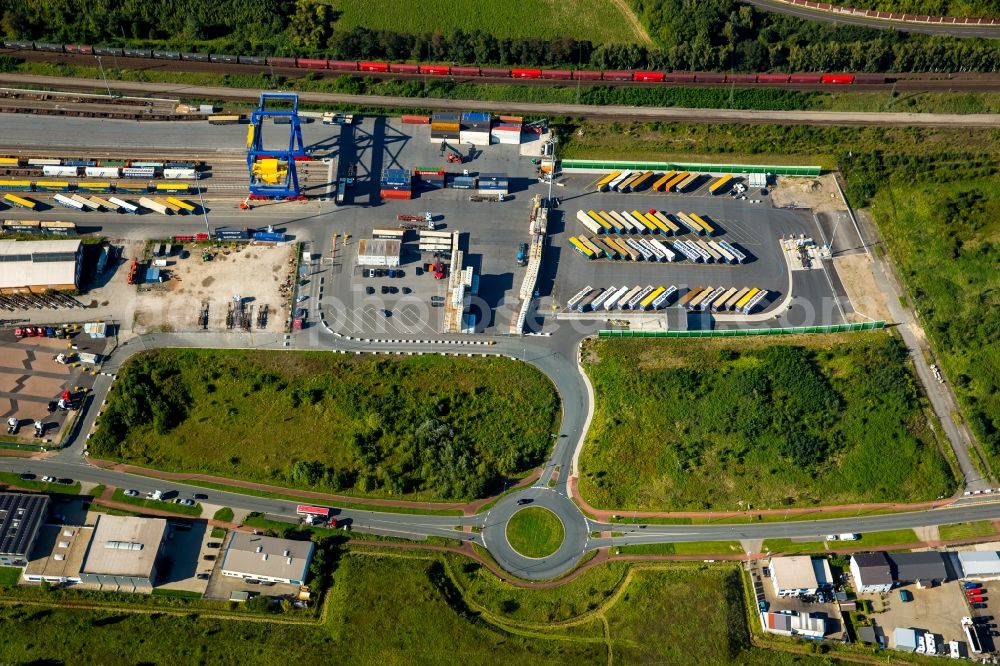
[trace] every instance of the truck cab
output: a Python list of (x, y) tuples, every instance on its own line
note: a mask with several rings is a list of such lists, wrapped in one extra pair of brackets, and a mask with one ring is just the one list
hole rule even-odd
[(523, 266), (527, 265), (528, 259), (528, 243), (521, 243), (519, 247), (516, 259), (518, 265)]

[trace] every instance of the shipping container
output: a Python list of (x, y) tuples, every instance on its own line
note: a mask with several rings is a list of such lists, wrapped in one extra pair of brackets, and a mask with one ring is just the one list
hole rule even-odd
[(605, 256), (605, 253), (601, 246), (590, 239), (582, 235), (577, 237), (578, 241), (593, 252), (596, 258), (601, 258)]
[[(568, 241), (572, 247), (574, 247), (580, 254), (589, 259), (594, 259), (595, 255), (593, 251), (579, 240), (577, 237), (569, 237)], [(573, 307), (572, 298), (570, 307)]]
[(635, 71), (633, 80), (639, 82), (663, 82), (665, 79), (665, 74), (662, 72), (640, 71)]
[(120, 211), (125, 213), (134, 214), (138, 213), (138, 207), (128, 201), (115, 197), (109, 197), (109, 202), (118, 206)]
[(3, 196), (4, 202), (13, 206), (31, 211), (35, 210), (37, 204), (33, 199), (18, 196), (13, 194), (8, 193)]
[(68, 191), (70, 188), (70, 183), (63, 181), (35, 181), (35, 191)]
[(198, 174), (194, 169), (176, 168), (165, 168), (163, 172), (163, 177), (166, 179), (198, 179)]
[(480, 69), (482, 77), (499, 78), (510, 78), (511, 74), (510, 70), (505, 68), (481, 67)]
[(757, 79), (757, 74), (728, 74), (726, 77), (726, 81), (730, 83), (756, 83)]
[(610, 81), (631, 81), (633, 77), (633, 72), (625, 70), (614, 70), (612, 71), (603, 71), (602, 76), (603, 80)]
[[(605, 213), (615, 222), (620, 225), (626, 234), (638, 233), (641, 230), (637, 227), (634, 227), (632, 223), (627, 220), (616, 211), (610, 211)], [(605, 214), (602, 210), (601, 215)]]
[(541, 69), (516, 68), (510, 69), (510, 76), (513, 78), (522, 78), (537, 79), (541, 78)]
[(68, 177), (74, 178), (78, 176), (81, 168), (74, 166), (46, 166), (43, 166), (43, 175), (47, 176)]
[(240, 58), (236, 55), (226, 54), (209, 54), (209, 61), (217, 63), (234, 64), (238, 64)]
[(173, 211), (161, 202), (157, 200), (146, 197), (141, 197), (138, 201), (139, 206), (143, 207), (161, 214), (162, 215), (170, 215)]
[(693, 73), (671, 72), (669, 73), (665, 73), (664, 80), (666, 82), (679, 82), (692, 83), (696, 81), (696, 75)]
[(297, 68), (314, 69), (327, 69), (327, 60), (323, 59), (319, 59), (297, 58)]
[(55, 202), (65, 207), (79, 211), (84, 211), (84, 205), (71, 197), (60, 194), (56, 194), (54, 197)]
[(135, 167), (129, 167), (121, 169), (121, 176), (125, 178), (153, 178), (155, 175), (155, 169), (148, 167), (143, 167), (139, 168)]
[(653, 184), (651, 189), (658, 192), (663, 190), (666, 184), (676, 175), (676, 171), (671, 170), (662, 176), (655, 180)]
[(706, 72), (698, 72), (696, 75), (696, 81), (700, 83), (725, 83), (725, 74)]
[(617, 287), (613, 286), (602, 292), (600, 296), (599, 296), (591, 302), (590, 307), (592, 311), (598, 311), (602, 310), (606, 301), (617, 292)]
[(677, 224), (661, 211), (652, 211), (651, 217), (654, 218), (660, 228), (666, 227), (670, 235), (676, 235), (681, 233), (681, 228)]
[(401, 115), (401, 122), (405, 124), (430, 124), (430, 116), (412, 115)]
[(608, 189), (611, 191), (616, 191), (619, 186), (625, 181), (633, 176), (633, 172), (629, 170), (622, 170), (617, 177), (608, 184)]
[(541, 75), (541, 79), (554, 80), (568, 80), (572, 79), (572, 72), (568, 70), (542, 70)]
[(726, 174), (717, 179), (709, 188), (709, 193), (714, 196), (727, 190), (733, 178), (732, 174)]
[(604, 308), (607, 312), (613, 310), (619, 306), (623, 298), (631, 289), (627, 286), (623, 286), (611, 295), (604, 303)]
[(604, 218), (594, 211), (592, 210), (587, 211), (587, 215), (603, 229), (605, 233), (612, 233), (615, 231), (611, 224), (607, 222)]
[(639, 179), (642, 175), (642, 172), (637, 171), (631, 173), (629, 177), (620, 182), (615, 189), (619, 192), (624, 193), (630, 191), (632, 183)]
[(93, 55), (110, 56), (123, 56), (124, 54), (122, 47), (106, 47), (94, 46), (93, 51)]
[(736, 303), (740, 301), (749, 291), (749, 287), (740, 289), (723, 303), (720, 309), (723, 310), (730, 310), (734, 308)]
[(689, 216), (695, 223), (702, 227), (705, 231), (706, 235), (710, 236), (714, 235), (716, 231), (714, 227), (707, 221), (696, 213), (690, 213)]
[(85, 167), (85, 174), (87, 177), (106, 178), (115, 178), (120, 177), (121, 169), (117, 167), (109, 167), (105, 166), (95, 167)]
[(399, 190), (381, 189), (380, 194), (381, 198), (385, 199), (400, 200), (408, 200), (412, 199), (412, 191), (408, 189), (404, 190)]
[(634, 192), (641, 190), (643, 186), (648, 184), (653, 175), (653, 171), (646, 171), (640, 175), (637, 179), (630, 183), (630, 189)]
[(248, 56), (239, 55), (238, 60), (239, 64), (246, 65), (262, 66), (266, 65), (266, 57)]
[(758, 288), (750, 288), (744, 295), (744, 296), (737, 301), (734, 306), (734, 309), (738, 310), (742, 310), (747, 303), (760, 291)]
[(600, 192), (605, 190), (610, 183), (622, 172), (619, 171), (614, 171), (600, 178), (597, 182), (595, 186), (596, 190)]
[(883, 84), (886, 82), (886, 78), (885, 74), (856, 74), (854, 82), (856, 84)]
[(759, 290), (742, 308), (743, 314), (749, 314), (768, 296), (768, 292), (765, 290)]
[(690, 173), (688, 177), (675, 186), (675, 191), (681, 193), (690, 189), (701, 178), (701, 174), (697, 173)]
[(357, 63), (359, 71), (374, 72), (388, 72), (389, 68), (388, 63), (382, 62), (370, 62), (362, 61)]
[(77, 190), (85, 192), (110, 192), (112, 189), (112, 182), (98, 182), (84, 181), (77, 183)]
[[(209, 55), (207, 54), (192, 52), (186, 52), (182, 54), (182, 60), (190, 61), (205, 62), (209, 61)], [(96, 46), (95, 48), (95, 54), (96, 52)]]

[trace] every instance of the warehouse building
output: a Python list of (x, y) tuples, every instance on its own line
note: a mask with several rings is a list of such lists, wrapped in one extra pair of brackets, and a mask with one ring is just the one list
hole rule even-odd
[(78, 289), (82, 263), (82, 243), (78, 240), (58, 240), (26, 241), (0, 240), (0, 290), (25, 291), (40, 292), (48, 290), (64, 291)]
[(826, 632), (826, 619), (822, 617), (815, 617), (811, 615), (801, 614), (794, 611), (785, 611), (781, 612), (765, 612), (761, 613), (762, 626), (766, 632), (787, 636), (798, 636), (811, 639), (822, 639)]
[(982, 580), (991, 580), (1000, 579), (1000, 553), (992, 551), (960, 551), (956, 553), (959, 566), (961, 570), (960, 576), (964, 578), (972, 578)]
[(921, 588), (934, 586), (955, 578), (949, 572), (946, 566), (945, 560), (941, 553), (933, 551), (924, 551), (909, 553), (894, 553), (889, 556), (894, 580), (899, 584), (915, 583)]
[(850, 568), (857, 592), (862, 593), (888, 592), (892, 587), (894, 582), (889, 560), (884, 552), (870, 552), (868, 553), (858, 553), (852, 556), (850, 563)]
[(791, 557), (775, 557), (771, 559), (769, 565), (771, 577), (775, 592), (779, 596), (791, 596), (814, 595), (821, 589), (826, 588), (832, 585), (832, 576), (828, 561), (823, 558), (812, 558), (808, 556), (793, 556)]
[(156, 579), (157, 558), (163, 547), (167, 523), (164, 519), (101, 515), (98, 519), (80, 573), (81, 582), (128, 589), (152, 587)]
[(299, 585), (303, 584), (306, 578), (314, 547), (311, 541), (297, 541), (247, 533), (238, 532), (233, 535), (226, 550), (221, 567), (223, 575), (243, 579), (285, 583)]
[(42, 524), (47, 517), (49, 496), (15, 493), (0, 493), (0, 566), (20, 567), (26, 565)]
[(80, 572), (87, 549), (94, 532), (93, 526), (74, 526), (42, 525), (34, 554), (25, 568), (23, 578), (30, 582), (47, 582), (56, 584), (81, 583)]

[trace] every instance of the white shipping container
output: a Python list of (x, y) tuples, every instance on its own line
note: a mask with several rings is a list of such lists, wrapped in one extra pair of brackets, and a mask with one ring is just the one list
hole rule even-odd
[(197, 179), (198, 177), (197, 172), (193, 169), (173, 168), (169, 168), (163, 170), (163, 177), (166, 179)]
[(132, 204), (125, 200), (115, 197), (109, 197), (108, 201), (118, 206), (123, 211), (127, 213), (133, 214), (138, 212), (138, 207)]
[(497, 143), (507, 145), (519, 145), (522, 143), (521, 138), (521, 132), (512, 132), (502, 131), (500, 132), (493, 132), (492, 135), (496, 140)]
[(83, 204), (69, 197), (59, 194), (54, 195), (54, 200), (58, 203), (68, 208), (76, 210), (83, 210), (84, 208)]
[(140, 206), (144, 207), (164, 215), (170, 214), (170, 210), (164, 205), (154, 200), (147, 197), (141, 197), (138, 202)]
[(155, 169), (151, 167), (140, 167), (142, 168), (133, 167), (131, 168), (122, 168), (122, 176), (128, 178), (152, 178), (155, 174)]
[(461, 131), (459, 137), (459, 142), (464, 144), (479, 145), (486, 146), (490, 145), (490, 132), (466, 131)]
[(118, 178), (121, 170), (117, 167), (85, 167), (85, 175), (89, 177), (110, 178)]
[(49, 176), (77, 177), (79, 173), (79, 167), (71, 166), (59, 166), (45, 165), (42, 170), (44, 175)]

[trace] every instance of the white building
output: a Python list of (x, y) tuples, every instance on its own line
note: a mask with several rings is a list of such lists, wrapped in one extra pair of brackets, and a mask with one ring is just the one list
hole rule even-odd
[(78, 288), (82, 261), (82, 243), (78, 240), (55, 240), (33, 241), (0, 240), (0, 289), (28, 290), (38, 292), (49, 290), (67, 291)]
[(119, 588), (152, 587), (156, 581), (157, 559), (163, 547), (167, 524), (165, 519), (124, 516), (100, 515), (97, 520), (80, 572), (80, 578), (83, 583), (90, 583)]
[(305, 581), (315, 544), (309, 541), (297, 541), (241, 532), (233, 534), (225, 553), (221, 567), (223, 575), (243, 579), (286, 583), (300, 585)]
[(852, 556), (850, 563), (850, 569), (855, 585), (856, 593), (877, 593), (890, 591), (894, 582), (889, 560), (884, 552), (870, 552), (868, 553), (857, 553)]
[(961, 570), (961, 577), (965, 578), (986, 579), (1000, 579), (1000, 553), (993, 551), (958, 551), (957, 556)]
[(799, 614), (794, 611), (784, 612), (764, 612), (760, 614), (763, 629), (768, 632), (786, 636), (799, 636), (812, 639), (821, 639), (825, 636), (826, 622), (825, 618)]
[(770, 560), (769, 565), (773, 587), (778, 596), (790, 596), (813, 595), (817, 593), (819, 589), (830, 586), (832, 582), (832, 576), (828, 561), (823, 558), (812, 558), (808, 556), (793, 556), (789, 557), (775, 557)]

